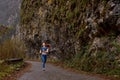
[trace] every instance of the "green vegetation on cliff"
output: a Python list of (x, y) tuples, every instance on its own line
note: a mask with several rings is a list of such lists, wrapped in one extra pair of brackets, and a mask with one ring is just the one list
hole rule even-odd
[(21, 11), (21, 18), (22, 16), (21, 23), (24, 24), (29, 24), (30, 20), (32, 20), (32, 17), (34, 17), (35, 12), (39, 9), (41, 0), (32, 1), (28, 0), (23, 0), (21, 7), (22, 8)]

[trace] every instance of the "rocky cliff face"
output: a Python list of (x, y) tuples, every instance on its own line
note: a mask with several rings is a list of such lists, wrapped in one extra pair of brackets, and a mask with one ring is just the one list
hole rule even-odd
[(112, 61), (119, 61), (120, 57), (120, 53), (119, 55), (120, 49), (120, 1), (118, 0), (28, 0), (30, 1), (23, 0), (22, 4), (21, 17), (22, 17), (21, 22), (22, 26), (21, 29), (21, 33), (22, 39), (26, 41), (27, 45), (34, 50), (38, 50), (41, 42), (45, 40), (49, 41), (52, 46), (56, 48), (57, 52), (57, 55), (61, 56), (62, 59), (72, 59), (72, 61), (76, 61), (76, 59), (80, 61), (74, 63), (79, 65), (76, 66), (80, 66), (81, 69), (85, 70), (89, 70), (89, 68), (85, 68), (86, 65), (89, 65), (89, 67), (94, 68), (93, 65), (95, 65), (95, 66), (103, 69), (106, 66), (97, 64), (98, 63), (102, 61), (106, 63), (103, 64), (110, 66), (109, 65), (115, 65), (109, 62)]
[(20, 7), (22, 0), (0, 0), (0, 24), (6, 25), (10, 25), (14, 26), (18, 24), (20, 20)]

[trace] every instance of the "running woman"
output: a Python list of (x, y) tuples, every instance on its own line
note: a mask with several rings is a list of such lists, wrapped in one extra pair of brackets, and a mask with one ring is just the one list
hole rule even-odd
[(41, 56), (42, 62), (42, 66), (44, 72), (45, 70), (45, 65), (47, 60), (48, 48), (47, 48), (45, 43), (43, 41), (42, 46), (40, 49)]

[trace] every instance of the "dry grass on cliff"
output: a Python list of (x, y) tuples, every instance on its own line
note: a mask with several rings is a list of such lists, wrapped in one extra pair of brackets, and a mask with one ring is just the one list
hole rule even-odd
[(10, 58), (15, 58), (24, 57), (26, 47), (25, 49), (25, 47), (23, 42), (16, 38), (13, 39), (4, 41), (1, 45), (0, 43), (0, 59), (2, 60)]

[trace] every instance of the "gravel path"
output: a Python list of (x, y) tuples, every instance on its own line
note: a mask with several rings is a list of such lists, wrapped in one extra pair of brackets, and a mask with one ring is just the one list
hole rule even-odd
[(46, 67), (46, 71), (42, 71), (41, 64), (41, 62), (39, 62), (27, 61), (32, 64), (32, 66), (30, 70), (26, 72), (23, 76), (22, 76), (17, 80), (105, 80), (103, 79), (98, 77), (88, 76), (90, 75), (79, 74), (72, 72), (70, 72), (61, 68), (54, 66), (50, 64), (47, 64)]

